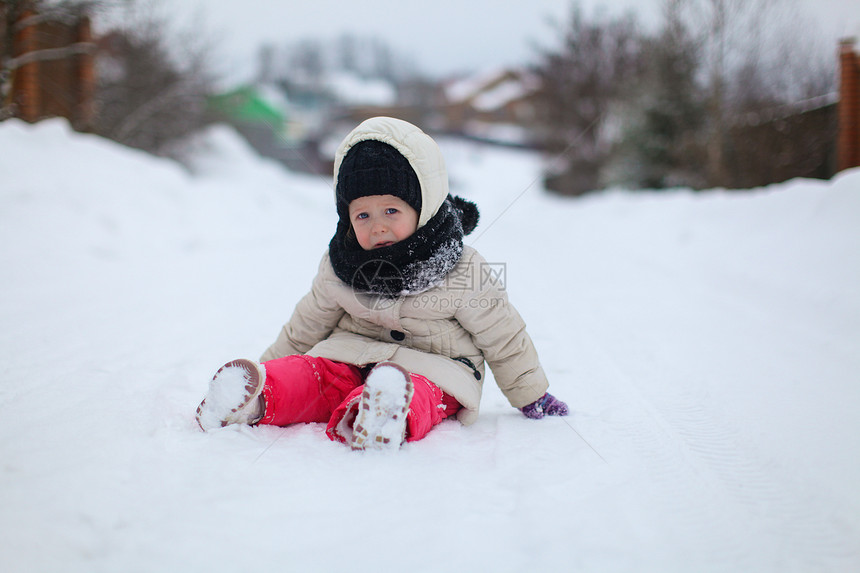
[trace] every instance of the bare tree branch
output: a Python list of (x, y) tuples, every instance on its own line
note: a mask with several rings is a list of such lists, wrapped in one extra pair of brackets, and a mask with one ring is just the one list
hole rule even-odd
[(8, 59), (5, 64), (5, 68), (12, 71), (31, 63), (66, 59), (71, 56), (93, 54), (96, 50), (96, 44), (89, 42), (74, 43), (62, 48), (56, 48), (37, 50), (25, 53), (15, 58)]

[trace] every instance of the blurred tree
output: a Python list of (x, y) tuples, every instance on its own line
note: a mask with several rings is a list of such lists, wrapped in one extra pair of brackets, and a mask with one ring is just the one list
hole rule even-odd
[(631, 20), (586, 21), (575, 5), (558, 49), (543, 52), (537, 71), (542, 81), (539, 135), (552, 161), (545, 178), (545, 187), (566, 194), (576, 194), (614, 184), (637, 188), (661, 188), (677, 186), (747, 188), (795, 177), (827, 177), (835, 146), (835, 62), (820, 59), (814, 32), (798, 29), (808, 24), (798, 17), (793, 3), (787, 0), (664, 0), (663, 26), (651, 37), (639, 33)]
[(198, 30), (170, 38), (168, 21), (157, 15), (151, 4), (143, 6), (132, 0), (127, 2), (121, 23), (104, 33), (99, 63), (99, 79), (97, 93), (97, 115), (94, 130), (99, 134), (121, 143), (159, 155), (181, 158), (187, 151), (188, 139), (211, 122), (206, 105), (207, 98), (213, 91), (214, 77), (210, 68), (209, 57), (211, 50)]
[(653, 37), (643, 39), (644, 71), (640, 85), (629, 94), (629, 103), (621, 142), (615, 148), (606, 182), (636, 188), (658, 189), (681, 186), (701, 187), (706, 181), (704, 172), (706, 139), (703, 132), (706, 119), (705, 94), (698, 81), (702, 66), (699, 46), (684, 24), (681, 12), (681, 0), (667, 0), (664, 6), (663, 28)]
[(398, 73), (396, 60), (389, 45), (379, 38), (372, 39), (372, 76), (386, 80), (393, 84), (397, 84), (401, 79)]
[(357, 73), (359, 68), (357, 50), (357, 38), (352, 34), (342, 34), (336, 42), (337, 61), (337, 67), (345, 71)]
[(269, 43), (265, 43), (258, 49), (257, 58), (257, 67), (256, 82), (260, 84), (268, 84), (273, 82), (275, 78), (275, 68), (276, 54), (274, 46)]
[(327, 66), (325, 53), (322, 43), (316, 40), (303, 40), (294, 45), (289, 52), (287, 69), (283, 70), (290, 80), (307, 85), (320, 86), (324, 83), (325, 70)]
[[(802, 101), (835, 91), (835, 61), (821, 61), (819, 55), (829, 52), (818, 48), (814, 29), (798, 15), (796, 3), (786, 0), (681, 0), (692, 29), (701, 31), (698, 40), (706, 71), (702, 82), (707, 95), (707, 120), (705, 124), (707, 139), (707, 185), (717, 187), (744, 188), (784, 179), (792, 171), (773, 167), (776, 162), (803, 164), (827, 162), (827, 142), (834, 127), (826, 114), (808, 115), (801, 121), (786, 121), (789, 115), (808, 112)], [(818, 169), (808, 166), (794, 175), (808, 175)], [(784, 116), (779, 126), (771, 121), (778, 115)], [(796, 127), (788, 130), (789, 123)]]
[(600, 188), (603, 169), (609, 158), (613, 136), (613, 123), (610, 118), (613, 107), (621, 102), (640, 78), (643, 67), (640, 45), (641, 39), (635, 22), (630, 16), (606, 21), (586, 21), (577, 5), (573, 5), (569, 21), (560, 32), (561, 45), (558, 49), (544, 52), (535, 70), (541, 81), (542, 89), (538, 97), (538, 139), (553, 158), (545, 180), (546, 187), (562, 194), (575, 195)]

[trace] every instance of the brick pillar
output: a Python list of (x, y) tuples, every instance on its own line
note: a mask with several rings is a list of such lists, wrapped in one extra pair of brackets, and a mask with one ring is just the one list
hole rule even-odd
[(843, 40), (840, 45), (840, 92), (838, 108), (839, 126), (838, 153), (838, 172), (853, 167), (860, 166), (860, 59), (854, 49), (854, 40)]
[[(17, 106), (17, 116), (29, 122), (36, 122), (41, 114), (41, 107), (38, 76), (39, 72), (38, 62), (31, 62), (20, 67), (14, 72), (13, 87), (13, 100)], [(13, 36), (13, 53), (15, 57), (25, 54), (38, 49), (38, 41), (37, 26), (30, 25), (22, 28)], [(29, 11), (24, 11), (18, 22), (24, 21), (34, 15)]]
[[(86, 130), (92, 126), (94, 115), (94, 105), (96, 77), (95, 72), (95, 53), (87, 53), (76, 56), (75, 77), (77, 99), (72, 121), (77, 130)], [(93, 43), (90, 18), (84, 16), (77, 24), (76, 43)]]

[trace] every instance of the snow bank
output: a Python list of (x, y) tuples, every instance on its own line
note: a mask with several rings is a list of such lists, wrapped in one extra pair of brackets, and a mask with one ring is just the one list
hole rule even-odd
[(406, 445), (396, 456), (357, 454), (324, 438), (322, 426), (234, 427), (202, 434), (192, 416), (213, 372), (228, 359), (259, 356), (308, 288), (335, 222), (330, 181), (296, 175), (257, 158), (228, 129), (214, 129), (193, 171), (68, 129), (60, 120), (31, 125), (0, 122), (0, 405), (0, 571), (228, 571), (277, 568), (306, 571), (436, 570), (454, 563), (462, 570), (695, 571), (850, 571), (860, 568), (860, 384), (860, 194), (860, 169), (828, 182), (796, 181), (751, 192), (610, 193), (572, 202), (541, 192), (536, 155), (443, 140), (454, 192), (479, 203), (483, 220), (469, 242), (504, 270), (509, 295), (526, 319), (555, 394), (571, 404), (571, 417), (530, 421), (510, 407), (488, 379), (479, 422), (467, 428), (448, 420), (422, 441)]

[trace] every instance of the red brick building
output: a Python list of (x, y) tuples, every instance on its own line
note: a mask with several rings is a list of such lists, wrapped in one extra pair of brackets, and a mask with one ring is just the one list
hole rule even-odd
[(840, 98), (838, 106), (839, 125), (838, 144), (838, 170), (860, 166), (860, 55), (855, 51), (855, 40), (844, 40), (840, 46)]
[(4, 24), (0, 30), (4, 46), (11, 47), (11, 56), (6, 65), (10, 72), (10, 89), (6, 90), (2, 107), (11, 111), (11, 115), (32, 122), (48, 117), (66, 117), (76, 129), (85, 130), (92, 124), (95, 83), (95, 50), (89, 17), (84, 14), (71, 14), (64, 12), (38, 13), (32, 10), (24, 10), (16, 14), (3, 13)]

